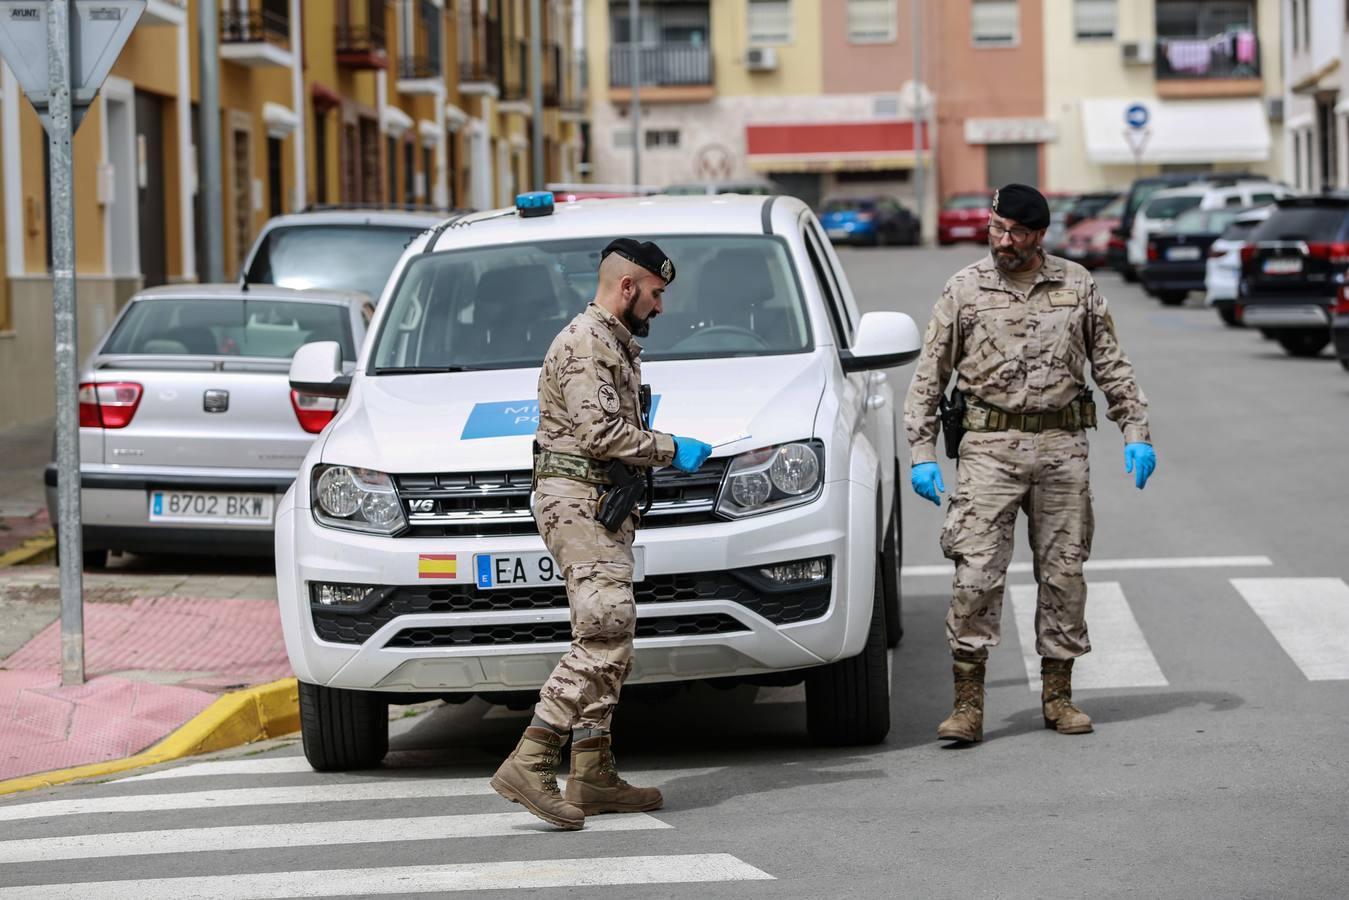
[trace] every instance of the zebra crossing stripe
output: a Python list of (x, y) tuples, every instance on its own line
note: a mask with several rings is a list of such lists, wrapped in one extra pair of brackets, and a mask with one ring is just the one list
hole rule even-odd
[(576, 858), (442, 865), (281, 872), (63, 884), (37, 885), (0, 888), (0, 899), (54, 900), (75, 895), (111, 900), (187, 900), (194, 897), (214, 900), (456, 892), (473, 890), (678, 884), (762, 880), (773, 880), (773, 876), (728, 854), (690, 854), (686, 855)]
[[(1223, 568), (1268, 567), (1273, 565), (1273, 561), (1267, 556), (1233, 556), (1229, 557), (1175, 557), (1111, 559), (1089, 560), (1083, 565), (1086, 572), (1109, 571), (1187, 569), (1196, 568)], [(932, 577), (951, 576), (954, 571), (953, 564), (949, 563), (901, 567), (901, 575), (905, 577)], [(1030, 562), (1012, 562), (1008, 568), (1008, 574), (1033, 574), (1033, 567)]]
[(122, 782), (134, 782), (204, 776), (285, 774), (310, 773), (315, 771), (303, 755), (285, 756), (270, 756), (204, 761), (131, 776), (118, 780)]
[[(423, 841), (487, 837), (531, 836), (553, 833), (557, 830), (527, 812), (271, 824), (230, 827), (209, 827), (81, 835), (0, 841), (0, 864), (129, 856), (362, 844), (366, 843)], [(645, 813), (619, 816), (598, 816), (587, 819), (585, 831), (609, 833), (671, 828), (667, 824)]]
[[(1120, 584), (1116, 582), (1089, 583), (1086, 616), (1093, 651), (1077, 660), (1073, 673), (1073, 689), (1105, 689), (1167, 686), (1169, 682), (1161, 670), (1128, 604)], [(1037, 585), (1013, 585), (1009, 590), (1030, 690), (1038, 692), (1040, 688), (1040, 658), (1036, 649), (1036, 632), (1034, 624), (1037, 596)]]
[(1314, 578), (1231, 579), (1231, 583), (1272, 634), (1282, 648), (1308, 679), (1314, 681), (1349, 679), (1349, 587), (1342, 578)]

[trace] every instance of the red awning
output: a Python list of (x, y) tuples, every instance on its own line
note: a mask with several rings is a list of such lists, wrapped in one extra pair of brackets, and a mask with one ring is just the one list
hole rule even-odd
[[(911, 120), (896, 121), (795, 124), (787, 125), (750, 125), (745, 128), (750, 166), (760, 170), (787, 171), (816, 171), (911, 167), (914, 161), (915, 127)], [(924, 150), (931, 149), (931, 129), (924, 129)]]

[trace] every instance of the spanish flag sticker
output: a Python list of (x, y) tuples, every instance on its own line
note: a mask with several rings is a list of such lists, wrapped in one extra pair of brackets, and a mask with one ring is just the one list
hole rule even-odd
[(423, 579), (447, 579), (451, 580), (457, 578), (457, 554), (420, 554), (418, 558), (418, 578)]

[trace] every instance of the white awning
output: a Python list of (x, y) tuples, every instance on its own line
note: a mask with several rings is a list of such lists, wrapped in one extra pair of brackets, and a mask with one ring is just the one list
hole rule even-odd
[(279, 139), (283, 139), (293, 132), (298, 125), (298, 119), (294, 112), (288, 108), (276, 102), (264, 102), (262, 109), (262, 118), (269, 137)]
[(413, 120), (402, 110), (393, 106), (385, 106), (383, 113), (383, 127), (386, 133), (396, 138), (401, 138), (403, 134), (413, 126)]
[(464, 110), (453, 104), (448, 104), (445, 108), (446, 123), (449, 131), (456, 132), (468, 124), (469, 118), (468, 114)]
[(428, 147), (436, 145), (440, 136), (440, 131), (435, 122), (423, 119), (418, 121), (418, 133), (424, 147)]
[[(1148, 99), (1140, 103), (1149, 111), (1141, 162), (1157, 164), (1182, 164), (1220, 162), (1252, 162), (1269, 160), (1271, 142), (1268, 121), (1262, 101), (1258, 98), (1206, 100), (1166, 100)], [(1131, 131), (1126, 121), (1126, 111), (1138, 101), (1127, 98), (1082, 100), (1083, 129), (1088, 159), (1097, 164), (1134, 164), (1135, 157), (1126, 133)]]

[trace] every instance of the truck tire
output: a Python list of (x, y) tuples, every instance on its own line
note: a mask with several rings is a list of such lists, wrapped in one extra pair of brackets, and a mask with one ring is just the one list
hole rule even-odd
[(808, 670), (806, 681), (807, 729), (813, 743), (826, 746), (867, 745), (883, 742), (890, 729), (890, 683), (887, 656), (882, 573), (877, 570), (868, 637), (860, 655)]
[(388, 701), (378, 693), (333, 688), (302, 682), (298, 684), (302, 739), (306, 758), (316, 771), (342, 771), (375, 767), (382, 761), (388, 750)]
[(1189, 292), (1177, 290), (1163, 290), (1156, 292), (1156, 296), (1163, 305), (1174, 306), (1183, 305)]
[(1318, 356), (1321, 352), (1330, 342), (1330, 338), (1328, 334), (1324, 336), (1317, 334), (1288, 334), (1277, 337), (1278, 342), (1289, 355), (1296, 357), (1310, 358)]
[(1237, 328), (1241, 328), (1245, 327), (1236, 314), (1235, 307), (1231, 305), (1222, 305), (1217, 307), (1218, 314), (1226, 326)]
[(902, 517), (900, 503), (899, 479), (900, 471), (896, 462), (894, 497), (892, 503), (892, 514), (887, 524), (881, 552), (881, 572), (883, 576), (884, 604), (886, 631), (886, 647), (893, 648), (899, 644), (903, 634), (902, 619), (902, 590), (901, 577), (902, 555)]

